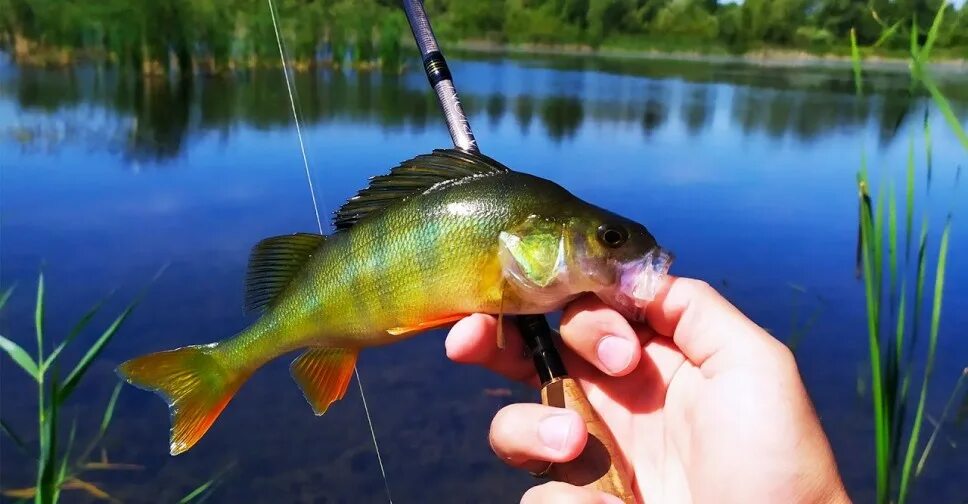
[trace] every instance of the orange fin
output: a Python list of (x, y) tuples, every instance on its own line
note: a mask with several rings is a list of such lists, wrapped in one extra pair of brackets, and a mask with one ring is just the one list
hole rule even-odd
[(313, 348), (306, 351), (292, 362), (289, 371), (317, 416), (323, 415), (330, 405), (344, 396), (352, 376), (359, 351), (341, 348)]
[(419, 332), (442, 326), (459, 320), (467, 316), (466, 314), (459, 314), (445, 317), (440, 319), (427, 321), (419, 323), (413, 326), (395, 327), (387, 330), (386, 332), (394, 336), (410, 334)]
[(158, 393), (168, 404), (171, 418), (170, 443), (170, 455), (177, 455), (189, 449), (205, 434), (248, 376), (248, 373), (240, 373), (225, 369), (218, 361), (214, 353), (215, 345), (198, 345), (150, 354), (132, 359), (120, 365), (117, 370), (118, 374), (129, 383), (137, 387)]

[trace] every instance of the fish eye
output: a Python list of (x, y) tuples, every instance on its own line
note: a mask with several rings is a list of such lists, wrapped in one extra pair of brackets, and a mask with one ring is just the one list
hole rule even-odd
[(629, 233), (624, 227), (612, 224), (603, 224), (598, 228), (597, 235), (600, 242), (607, 247), (612, 248), (617, 248), (623, 245), (629, 238)]

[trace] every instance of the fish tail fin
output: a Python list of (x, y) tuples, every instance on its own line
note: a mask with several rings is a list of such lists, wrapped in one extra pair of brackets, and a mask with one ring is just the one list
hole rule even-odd
[(170, 455), (177, 455), (191, 448), (208, 430), (250, 373), (236, 370), (222, 364), (216, 351), (216, 344), (183, 347), (137, 357), (121, 364), (117, 369), (118, 374), (127, 382), (142, 389), (154, 392), (163, 398), (169, 406), (171, 419), (170, 440)]

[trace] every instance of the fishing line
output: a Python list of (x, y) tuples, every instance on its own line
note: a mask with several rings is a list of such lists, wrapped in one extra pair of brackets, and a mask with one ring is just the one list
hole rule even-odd
[(305, 147), (299, 118), (296, 108), (296, 101), (294, 97), (290, 76), (283, 47), (283, 43), (280, 31), (277, 23), (274, 6), (272, 0), (267, 0), (269, 8), (272, 23), (282, 64), (288, 96), (293, 116), (304, 167), (309, 187), (318, 228), (321, 235), (324, 234), (309, 165)]
[[(275, 8), (272, 0), (267, 0), (273, 27), (280, 56), (291, 110), (293, 116), (301, 154), (311, 196), (319, 233), (324, 234), (320, 213), (302, 133), (299, 115), (297, 111), (297, 103), (286, 60), (284, 44), (277, 22)], [(358, 366), (354, 365), (354, 371), (372, 440), (388, 499), (388, 503), (392, 504), (392, 498), (389, 483), (371, 416), (365, 394)]]

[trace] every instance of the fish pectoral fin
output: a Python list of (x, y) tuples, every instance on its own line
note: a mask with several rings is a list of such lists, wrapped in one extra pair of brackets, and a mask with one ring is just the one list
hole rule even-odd
[(420, 332), (442, 326), (459, 320), (467, 316), (467, 314), (459, 314), (422, 322), (412, 326), (407, 326), (395, 327), (387, 330), (388, 334), (395, 336), (405, 335)]
[(565, 269), (565, 252), (561, 226), (552, 223), (542, 222), (527, 222), (523, 229), (512, 232), (502, 231), (499, 236), (499, 254), (505, 277), (521, 286), (532, 288), (544, 288), (554, 282)]
[(330, 405), (344, 396), (352, 376), (358, 355), (358, 350), (353, 349), (317, 347), (307, 350), (293, 361), (290, 366), (291, 375), (301, 390), (317, 416), (323, 415)]

